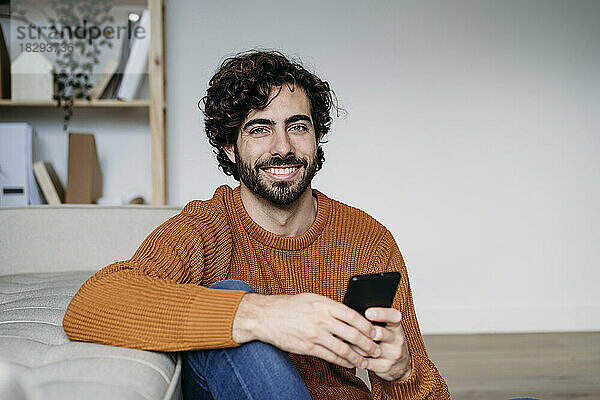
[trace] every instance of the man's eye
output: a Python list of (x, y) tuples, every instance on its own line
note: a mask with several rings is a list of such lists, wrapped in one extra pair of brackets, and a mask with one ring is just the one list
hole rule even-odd
[(290, 126), (290, 130), (296, 132), (303, 132), (307, 131), (307, 130), (306, 126), (302, 125), (295, 125), (291, 127)]
[(257, 127), (250, 130), (250, 132), (251, 134), (256, 135), (262, 135), (268, 133), (268, 131), (266, 128), (262, 127)]

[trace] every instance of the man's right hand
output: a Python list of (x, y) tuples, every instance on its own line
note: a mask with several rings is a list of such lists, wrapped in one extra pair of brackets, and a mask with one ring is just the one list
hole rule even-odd
[(233, 340), (240, 344), (254, 340), (259, 340), (273, 345), (285, 351), (298, 354), (316, 356), (334, 364), (349, 368), (355, 367), (363, 368), (364, 356), (378, 357), (381, 353), (378, 344), (372, 341), (373, 325), (359, 313), (343, 304), (317, 294), (305, 293), (294, 295), (263, 295), (248, 293), (242, 298), (234, 319), (232, 333)]

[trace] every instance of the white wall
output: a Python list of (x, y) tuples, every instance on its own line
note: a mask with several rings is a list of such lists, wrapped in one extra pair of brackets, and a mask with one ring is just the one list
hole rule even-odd
[[(325, 151), (326, 163), (313, 184), (328, 195), (369, 212), (391, 229), (408, 264), (420, 324), (425, 333), (563, 330), (600, 330), (600, 263), (597, 256), (600, 239), (600, 79), (600, 2), (592, 1), (390, 1), (307, 0), (302, 2), (255, 0), (251, 2), (178, 0), (166, 2), (168, 172), (169, 202), (180, 206), (193, 199), (210, 198), (217, 185), (237, 183), (220, 172), (203, 130), (202, 116), (196, 104), (204, 94), (210, 77), (224, 57), (256, 46), (280, 49), (301, 59), (322, 78), (329, 81), (349, 115), (335, 120)], [(105, 180), (104, 195), (113, 200), (136, 189), (150, 199), (149, 142), (146, 110), (100, 110), (104, 122), (98, 126), (94, 112), (77, 109), (72, 131), (95, 132)], [(0, 120), (28, 120), (38, 129), (35, 159), (50, 159), (66, 183), (66, 137), (60, 130), (60, 114), (54, 110), (0, 109)]]
[(326, 163), (313, 185), (332, 197), (361, 208), (375, 216), (393, 232), (408, 265), (421, 326), (424, 332), (483, 332), (600, 329), (600, 264), (597, 253), (600, 236), (600, 111), (600, 3), (592, 1), (417, 2), (395, 1), (240, 1), (198, 2), (190, 0), (167, 3), (168, 147), (169, 202), (181, 205), (194, 198), (209, 198), (220, 183), (236, 184), (220, 172), (203, 132), (202, 117), (195, 103), (203, 96), (209, 79), (225, 56), (257, 46), (280, 49), (297, 56), (332, 85), (349, 116), (334, 121), (329, 144), (325, 145)]

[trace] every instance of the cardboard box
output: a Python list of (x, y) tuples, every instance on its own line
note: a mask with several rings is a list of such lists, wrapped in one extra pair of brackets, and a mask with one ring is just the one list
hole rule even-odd
[(95, 141), (93, 134), (73, 133), (69, 133), (69, 140), (68, 169), (68, 175), (66, 197), (66, 203), (91, 204), (95, 204), (98, 198), (102, 197), (102, 175), (98, 158)]

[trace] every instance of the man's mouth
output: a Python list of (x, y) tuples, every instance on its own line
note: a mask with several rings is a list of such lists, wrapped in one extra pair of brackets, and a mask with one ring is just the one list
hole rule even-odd
[(292, 178), (297, 174), (300, 169), (301, 169), (302, 165), (288, 165), (284, 166), (270, 166), (261, 168), (266, 174), (274, 179), (280, 180), (284, 180)]

